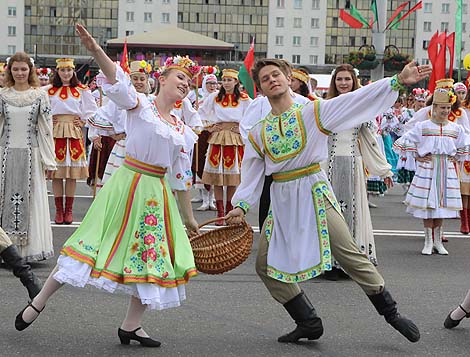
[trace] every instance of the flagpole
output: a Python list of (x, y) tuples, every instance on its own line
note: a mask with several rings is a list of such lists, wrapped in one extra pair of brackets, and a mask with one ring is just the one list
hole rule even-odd
[(380, 63), (376, 68), (371, 70), (371, 80), (375, 81), (384, 78), (384, 67), (383, 62), (385, 47), (385, 27), (387, 15), (387, 0), (376, 0), (377, 16), (377, 27), (372, 27), (372, 44), (374, 47), (376, 52), (376, 56)]

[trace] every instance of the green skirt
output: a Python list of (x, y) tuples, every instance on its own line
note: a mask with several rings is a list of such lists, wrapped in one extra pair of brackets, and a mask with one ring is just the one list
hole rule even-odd
[(153, 284), (166, 288), (172, 288), (187, 283), (190, 277), (197, 275), (192, 250), (179, 213), (176, 201), (164, 176), (164, 169), (146, 164), (127, 157), (124, 163), (103, 187), (91, 205), (81, 225), (67, 241), (60, 254), (70, 257), (91, 267), (90, 277), (95, 279), (104, 278), (120, 284)]

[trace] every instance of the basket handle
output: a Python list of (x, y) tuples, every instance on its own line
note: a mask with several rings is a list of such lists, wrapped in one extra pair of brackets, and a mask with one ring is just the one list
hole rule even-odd
[(215, 217), (217, 218), (213, 218), (208, 220), (204, 222), (199, 225), (199, 228), (201, 228), (211, 223), (212, 223), (216, 222), (220, 220), (224, 220), (227, 218), (225, 217)]

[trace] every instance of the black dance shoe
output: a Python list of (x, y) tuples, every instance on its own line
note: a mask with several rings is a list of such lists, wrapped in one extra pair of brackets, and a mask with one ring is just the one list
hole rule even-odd
[[(39, 315), (44, 309), (39, 310), (33, 305), (31, 300), (28, 304), (16, 317), (15, 322), (15, 328), (19, 331), (21, 331), (25, 329), (35, 321)], [(29, 322), (30, 323), (24, 321), (23, 316), (24, 311), (29, 307), (30, 307), (38, 313), (38, 315), (33, 321)]]
[(470, 316), (470, 312), (467, 312), (460, 304), (459, 307), (466, 315), (460, 319), (458, 320), (453, 320), (451, 317), (452, 311), (449, 313), (444, 322), (444, 327), (448, 329), (451, 329), (459, 325), (463, 318), (469, 318)]
[(149, 337), (142, 337), (137, 335), (136, 332), (142, 328), (138, 326), (138, 328), (132, 331), (128, 331), (122, 330), (120, 327), (118, 330), (118, 336), (120, 340), (121, 344), (128, 345), (129, 345), (131, 340), (139, 341), (141, 345), (145, 347), (159, 347), (161, 344), (161, 342), (154, 340)]

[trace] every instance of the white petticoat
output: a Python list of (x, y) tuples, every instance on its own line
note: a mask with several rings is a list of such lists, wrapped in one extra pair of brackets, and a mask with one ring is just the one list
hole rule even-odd
[(161, 310), (180, 306), (182, 301), (186, 300), (185, 290), (185, 286), (181, 285), (171, 288), (164, 288), (154, 284), (133, 283), (129, 284), (121, 284), (105, 278), (104, 277), (94, 278), (90, 276), (92, 267), (86, 264), (76, 260), (68, 256), (61, 255), (58, 259), (58, 270), (53, 277), (57, 282), (70, 284), (75, 287), (83, 287), (87, 284), (111, 293), (118, 291), (134, 296), (140, 299), (143, 305), (147, 305), (151, 309)]

